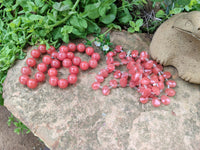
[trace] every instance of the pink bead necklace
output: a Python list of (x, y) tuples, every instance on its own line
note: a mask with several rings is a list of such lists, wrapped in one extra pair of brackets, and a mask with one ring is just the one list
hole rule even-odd
[[(163, 72), (163, 67), (154, 60), (150, 60), (147, 52), (143, 51), (139, 54), (138, 50), (134, 50), (128, 54), (122, 50), (122, 46), (117, 45), (113, 52), (108, 52), (106, 56), (106, 60), (107, 66), (103, 69), (101, 69), (99, 73), (95, 76), (95, 81), (92, 85), (93, 90), (101, 89), (104, 96), (109, 95), (112, 89), (118, 88), (120, 87), (124, 88), (128, 86), (135, 89), (141, 94), (139, 101), (144, 104), (151, 100), (153, 107), (159, 107), (162, 102), (165, 106), (171, 103), (169, 97), (173, 97), (176, 92), (172, 88), (176, 87), (176, 82), (173, 80), (168, 80), (172, 77), (170, 72)], [(113, 72), (114, 79), (110, 80), (108, 85), (101, 86), (101, 84), (107, 76)], [(121, 65), (125, 65), (128, 71), (124, 71), (116, 70), (116, 66), (117, 67)], [(113, 57), (118, 55), (120, 61), (115, 61)], [(164, 91), (165, 94), (162, 95), (160, 94)], [(119, 81), (115, 80), (119, 78)], [(166, 88), (164, 87), (166, 83)]]

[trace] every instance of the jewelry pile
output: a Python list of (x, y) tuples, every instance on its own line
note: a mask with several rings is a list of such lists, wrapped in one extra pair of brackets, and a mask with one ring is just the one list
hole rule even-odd
[[(101, 89), (103, 95), (109, 95), (112, 89), (116, 89), (114, 88), (120, 87), (124, 88), (128, 86), (128, 87), (135, 88), (141, 95), (139, 101), (144, 104), (151, 100), (154, 107), (158, 107), (162, 104), (167, 105), (171, 103), (169, 97), (174, 96), (176, 92), (172, 88), (176, 87), (176, 82), (173, 80), (168, 80), (172, 77), (170, 72), (163, 72), (163, 67), (154, 60), (150, 60), (147, 52), (143, 51), (139, 54), (138, 50), (134, 50), (128, 54), (122, 50), (122, 46), (117, 45), (113, 52), (108, 52), (106, 56), (106, 60), (107, 66), (103, 69), (101, 69), (99, 73), (95, 76), (95, 81), (92, 85), (93, 90)], [(100, 86), (101, 84), (107, 76), (113, 72), (114, 80), (110, 80), (109, 85)], [(117, 67), (121, 65), (126, 65), (127, 71), (116, 70), (116, 66)], [(114, 60), (114, 56), (117, 56), (117, 53), (120, 61)], [(164, 91), (165, 94), (162, 95), (160, 94)], [(119, 79), (119, 81), (115, 80), (115, 79)], [(165, 89), (165, 83), (167, 87)]]

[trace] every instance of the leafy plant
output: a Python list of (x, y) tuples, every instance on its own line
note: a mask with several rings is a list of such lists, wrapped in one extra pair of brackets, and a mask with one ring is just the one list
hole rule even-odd
[(143, 24), (143, 19), (138, 19), (136, 22), (132, 21), (129, 22), (129, 23), (131, 27), (128, 28), (128, 32), (132, 33), (137, 32), (139, 32), (141, 27)]
[(27, 134), (31, 132), (30, 129), (25, 126), (21, 121), (17, 119), (11, 114), (10, 118), (9, 116), (7, 123), (9, 127), (12, 123), (17, 127), (14, 129), (14, 132), (18, 134), (19, 135), (20, 134), (24, 134), (24, 132)]

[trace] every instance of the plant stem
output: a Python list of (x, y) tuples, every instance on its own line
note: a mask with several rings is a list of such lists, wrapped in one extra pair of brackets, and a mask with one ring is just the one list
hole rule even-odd
[(76, 13), (75, 10), (80, 1), (81, 0), (77, 0), (71, 10), (73, 10), (71, 11), (75, 13), (71, 13), (71, 14), (66, 16), (65, 18), (60, 21), (58, 21), (58, 22), (54, 24), (49, 26), (49, 28), (53, 28), (65, 22), (70, 18), (72, 14)]
[(72, 8), (72, 11), (74, 11), (80, 1), (81, 0), (77, 0)]

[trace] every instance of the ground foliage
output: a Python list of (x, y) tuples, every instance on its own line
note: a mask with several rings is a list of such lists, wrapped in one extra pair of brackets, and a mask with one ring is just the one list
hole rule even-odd
[(184, 11), (200, 10), (200, 0), (56, 0), (58, 1), (50, 0), (0, 0), (0, 75), (0, 104), (3, 105), (2, 90), (2, 85), (6, 77), (7, 72), (17, 59), (24, 59), (26, 52), (22, 50), (29, 45), (34, 45), (38, 43), (45, 43), (49, 48), (49, 44), (53, 45), (57, 48), (63, 42), (68, 43), (69, 39), (82, 38), (86, 38), (87, 35), (93, 33), (100, 35), (101, 27), (107, 27), (110, 29), (116, 29), (120, 30), (123, 29), (127, 30), (131, 33), (138, 32), (142, 32), (153, 33), (160, 24), (174, 14)]

